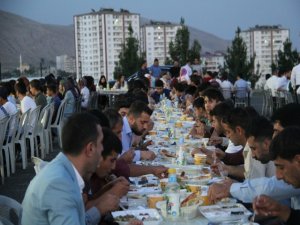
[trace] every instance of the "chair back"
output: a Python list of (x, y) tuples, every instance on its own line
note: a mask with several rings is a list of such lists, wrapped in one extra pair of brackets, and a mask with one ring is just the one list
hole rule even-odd
[(40, 117), (41, 105), (40, 105), (35, 108), (36, 109), (31, 110), (30, 114), (29, 115), (29, 123), (30, 129), (29, 127), (29, 132), (32, 132), (33, 135), (35, 136), (35, 135), (38, 131), (39, 121)]
[(19, 109), (16, 113), (10, 116), (11, 117), (9, 123), (9, 131), (8, 135), (10, 138), (8, 139), (9, 143), (13, 143), (15, 139), (16, 135), (19, 125), (20, 116), (20, 112)]
[(82, 99), (82, 95), (80, 95), (77, 99), (75, 103), (75, 112), (81, 112), (81, 107)]
[(8, 221), (15, 225), (19, 225), (21, 224), (22, 210), (22, 206), (20, 203), (13, 199), (6, 196), (0, 195), (0, 222), (1, 220), (2, 219)]
[(63, 118), (64, 114), (64, 110), (66, 106), (66, 100), (62, 100), (64, 101), (61, 101), (61, 103), (57, 111), (56, 117), (54, 123), (52, 124), (56, 126), (60, 124), (60, 122)]
[(0, 121), (0, 153), (2, 154), (1, 148), (2, 150), (3, 143), (5, 139), (8, 127), (8, 125), (10, 118), (11, 117), (7, 116), (3, 118)]
[(88, 106), (88, 109), (97, 109), (98, 103), (98, 93), (96, 92), (91, 92), (90, 94)]
[(250, 99), (250, 104), (260, 115), (264, 115), (264, 112), (266, 103), (266, 99), (264, 90), (256, 90), (252, 91)]
[(231, 88), (221, 88), (222, 93), (225, 99), (230, 99), (232, 96), (232, 92)]
[(18, 127), (15, 138), (16, 140), (20, 140), (22, 136), (27, 136), (29, 125), (28, 120), (29, 122), (29, 119), (30, 109), (28, 110), (22, 114), (18, 124)]

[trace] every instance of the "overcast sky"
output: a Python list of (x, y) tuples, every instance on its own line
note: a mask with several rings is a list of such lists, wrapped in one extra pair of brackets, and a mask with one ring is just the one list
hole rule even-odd
[(300, 0), (0, 0), (0, 9), (14, 13), (34, 20), (42, 23), (68, 25), (73, 23), (73, 15), (90, 12), (93, 9), (97, 10), (102, 7), (107, 8), (113, 8), (118, 11), (121, 8), (127, 9), (132, 12), (139, 13), (144, 17), (155, 20), (179, 22), (180, 17), (184, 17), (187, 24), (225, 39), (232, 39), (238, 25), (243, 30), (256, 25), (275, 25), (280, 24), (285, 28), (290, 29), (290, 36), (294, 46), (300, 51)]

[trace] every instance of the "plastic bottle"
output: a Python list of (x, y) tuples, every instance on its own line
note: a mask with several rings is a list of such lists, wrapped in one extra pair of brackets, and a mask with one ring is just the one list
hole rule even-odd
[(175, 221), (179, 219), (180, 215), (180, 186), (177, 182), (176, 173), (176, 169), (172, 168), (171, 167), (168, 171), (169, 177), (168, 182), (166, 186), (165, 193), (167, 201), (166, 206), (167, 218), (172, 221)]
[(176, 161), (177, 165), (186, 165), (185, 153), (183, 149), (184, 139), (185, 138), (181, 137), (178, 142), (179, 147), (178, 150), (178, 156)]

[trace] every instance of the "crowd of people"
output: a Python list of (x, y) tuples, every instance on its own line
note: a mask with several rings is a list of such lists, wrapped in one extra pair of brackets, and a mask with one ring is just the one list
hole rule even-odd
[[(167, 168), (163, 166), (148, 166), (135, 164), (141, 160), (153, 160), (157, 155), (146, 148), (151, 142), (143, 139), (153, 127), (151, 116), (154, 108), (158, 106), (163, 98), (173, 101), (173, 107), (177, 107), (196, 121), (189, 134), (194, 139), (209, 138), (209, 144), (215, 147), (214, 152), (204, 147), (194, 149), (191, 154), (202, 153), (207, 155), (207, 161), (214, 173), (229, 176), (221, 183), (216, 183), (209, 186), (208, 197), (212, 203), (228, 197), (233, 197), (244, 203), (252, 203), (256, 214), (265, 217), (275, 216), (287, 224), (297, 224), (300, 218), (300, 188), (300, 105), (294, 103), (285, 105), (274, 112), (270, 119), (259, 115), (252, 106), (236, 107), (231, 94), (236, 94), (238, 99), (238, 89), (242, 88), (250, 93), (250, 87), (241, 74), (237, 74), (235, 83), (228, 82), (228, 76), (225, 72), (220, 80), (216, 74), (209, 72), (203, 72), (197, 58), (193, 66), (188, 62), (181, 68), (176, 61), (168, 74), (164, 74), (159, 67), (157, 58), (148, 71), (146, 61), (142, 64), (136, 80), (128, 84), (128, 92), (118, 97), (113, 105), (102, 105), (97, 109), (89, 110), (87, 106), (90, 94), (97, 89), (90, 77), (84, 77), (76, 82), (71, 78), (64, 80), (57, 79), (51, 74), (44, 79), (28, 81), (26, 77), (0, 84), (0, 118), (15, 113), (19, 101), (21, 114), (38, 106), (44, 107), (49, 103), (54, 102), (56, 112), (62, 100), (67, 102), (64, 116), (66, 120), (62, 133), (62, 152), (43, 169), (31, 182), (26, 192), (23, 204), (22, 224), (90, 224), (109, 223), (111, 219), (110, 212), (118, 209), (119, 199), (129, 191), (128, 178), (148, 174), (152, 174), (161, 178), (167, 176)], [(127, 85), (121, 75), (115, 86), (121, 88)], [(74, 114), (77, 99), (80, 99), (82, 112)], [(106, 87), (107, 83), (104, 76), (99, 82), (98, 86)], [(140, 224), (142, 221), (131, 221), (130, 224)], [(229, 94), (223, 90), (230, 90)]]

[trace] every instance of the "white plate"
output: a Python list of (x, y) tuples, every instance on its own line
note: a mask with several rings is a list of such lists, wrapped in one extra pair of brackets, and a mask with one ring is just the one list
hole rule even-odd
[[(162, 218), (156, 209), (145, 209), (143, 210), (129, 210), (112, 212), (112, 215), (114, 219), (115, 219), (120, 216), (132, 215), (136, 218), (140, 220), (142, 220), (144, 225), (157, 225), (161, 223), (163, 219)], [(115, 221), (119, 223), (119, 225), (125, 225), (129, 222), (127, 221)], [(154, 219), (148, 221), (147, 218), (149, 219), (149, 217)], [(144, 221), (143, 219), (144, 217)]]
[(128, 194), (150, 194), (161, 193), (162, 191), (160, 187), (141, 187), (139, 188), (131, 188), (133, 189), (129, 191)]
[(251, 212), (245, 208), (242, 204), (236, 203), (234, 204), (225, 204), (206, 206), (201, 206), (199, 207), (199, 211), (210, 221), (216, 223), (218, 223), (226, 221), (236, 221), (242, 219), (251, 215)]

